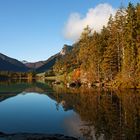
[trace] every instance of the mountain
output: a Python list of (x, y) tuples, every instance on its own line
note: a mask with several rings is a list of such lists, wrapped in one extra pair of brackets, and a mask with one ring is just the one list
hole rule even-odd
[(69, 52), (71, 51), (73, 47), (69, 45), (67, 45), (65, 44), (62, 49), (59, 53), (55, 55), (50, 57), (48, 60), (44, 61), (45, 64), (40, 67), (36, 69), (36, 72), (44, 72), (48, 70), (52, 69), (57, 59), (58, 59), (64, 56)]
[(24, 60), (23, 64), (27, 67), (33, 70), (34, 70), (44, 65), (46, 61), (42, 61), (34, 62), (26, 62), (28, 61), (25, 62)]
[(21, 72), (25, 72), (29, 70), (29, 68), (27, 68), (24, 64), (17, 60), (9, 57), (1, 53), (0, 54), (0, 71), (6, 71)]
[(20, 61), (24, 64), (28, 63), (28, 61), (24, 60), (22, 61)]
[(65, 44), (60, 52), (60, 55), (64, 56), (65, 55), (72, 50), (73, 47), (69, 45), (67, 45)]
[(70, 49), (71, 51), (73, 47), (68, 45), (64, 45), (61, 51), (58, 53), (52, 56), (47, 60), (43, 61), (39, 61), (34, 63), (26, 62), (28, 61), (24, 60), (21, 62), (13, 58), (11, 58), (1, 53), (0, 54), (0, 71), (5, 71), (22, 72), (27, 72), (29, 70), (34, 70), (39, 73), (42, 72), (44, 72), (48, 70), (52, 69), (52, 68), (55, 63), (57, 59), (62, 58), (69, 52), (70, 52)]
[(46, 62), (45, 60), (45, 64), (40, 67), (36, 69), (36, 72), (41, 73), (39, 72), (44, 72), (48, 70), (52, 69), (53, 66), (58, 58), (61, 56), (59, 52), (58, 54), (55, 55), (50, 57)]

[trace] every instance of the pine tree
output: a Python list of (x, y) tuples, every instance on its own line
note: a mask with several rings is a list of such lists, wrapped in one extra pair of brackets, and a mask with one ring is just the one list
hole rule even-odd
[(118, 71), (118, 53), (116, 41), (117, 37), (116, 39), (116, 31), (117, 33), (115, 26), (112, 16), (111, 16), (108, 23), (108, 27), (107, 27), (109, 31), (109, 36), (107, 44), (107, 46), (106, 50), (104, 54), (104, 58), (102, 64), (103, 71), (105, 80), (113, 80), (113, 79), (116, 75)]
[(138, 55), (137, 60), (138, 64), (137, 71), (137, 76), (140, 77), (140, 4), (137, 4), (136, 8), (137, 22), (137, 28), (136, 32), (137, 32), (136, 42), (136, 46), (138, 50)]
[(116, 12), (114, 24), (115, 24), (115, 29), (116, 33), (115, 34), (116, 38), (116, 42), (115, 42), (117, 46), (117, 51), (118, 57), (117, 55), (118, 59), (118, 72), (120, 73), (122, 69), (122, 64), (124, 57), (124, 31), (125, 27), (126, 15), (125, 17), (126, 13), (125, 10), (123, 6), (121, 6), (120, 9), (119, 8), (117, 12)]
[(88, 60), (87, 60), (89, 63), (89, 68), (90, 78), (92, 78), (91, 82), (92, 81), (100, 81), (101, 76), (100, 78), (101, 70), (100, 71), (101, 58), (101, 52), (100, 54), (101, 50), (100, 39), (100, 35), (96, 32), (95, 31), (93, 35), (92, 35), (89, 47), (89, 53)]
[(107, 27), (103, 26), (103, 29), (101, 30), (100, 37), (100, 68), (101, 68), (100, 72), (101, 70), (100, 75), (101, 79), (104, 79), (106, 77), (104, 71), (104, 66), (106, 65), (103, 65), (104, 58), (104, 54), (107, 49), (109, 36), (109, 31)]
[(136, 58), (137, 60), (137, 48), (136, 44), (137, 32), (136, 28), (137, 30), (136, 22), (137, 20), (136, 15), (135, 8), (130, 2), (129, 5), (126, 11), (127, 15), (126, 13), (126, 17), (125, 34), (125, 45), (124, 52), (123, 69), (123, 76), (124, 74), (125, 78), (129, 78), (133, 83), (135, 83), (136, 73), (136, 69), (137, 63)]
[(87, 61), (89, 56), (89, 49), (91, 37), (91, 28), (90, 30), (89, 26), (87, 26), (82, 33), (79, 41), (80, 50), (79, 53), (78, 58), (80, 62), (81, 64), (82, 62), (81, 68), (83, 69), (87, 69), (88, 65)]

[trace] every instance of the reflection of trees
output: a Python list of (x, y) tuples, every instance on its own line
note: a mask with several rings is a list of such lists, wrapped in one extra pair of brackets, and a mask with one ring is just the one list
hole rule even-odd
[[(62, 86), (60, 85), (58, 86), (54, 86), (53, 88), (56, 92), (53, 93), (54, 95), (55, 100), (60, 104), (62, 105), (65, 111), (69, 110), (74, 109), (74, 108), (78, 103), (79, 105), (79, 98), (80, 94), (76, 94), (80, 92), (79, 91), (78, 89), (72, 89), (70, 90), (65, 87), (64, 88), (62, 84)], [(73, 94), (70, 93), (73, 92)]]
[(140, 93), (137, 91), (131, 91), (133, 90), (125, 91), (117, 91), (113, 92), (109, 91), (102, 91), (98, 90), (94, 91), (81, 89), (80, 90), (78, 95), (78, 89), (72, 90), (73, 93), (71, 95), (70, 91), (66, 91), (66, 89), (63, 91), (62, 89), (60, 90), (57, 89), (57, 98), (58, 102), (65, 101), (65, 107), (64, 105), (65, 110), (66, 110), (72, 107), (80, 116), (82, 121), (84, 122), (84, 124), (80, 130), (86, 140), (92, 140), (94, 135), (97, 139), (101, 137), (102, 137), (106, 140), (111, 140), (109, 139), (117, 140), (122, 139), (133, 140), (138, 139), (138, 134), (140, 134), (140, 123), (139, 125), (140, 119)]
[[(113, 135), (114, 131), (118, 132), (117, 128), (118, 124), (118, 99), (116, 96), (112, 96), (111, 94), (99, 92), (98, 91), (94, 93), (91, 93), (81, 94), (80, 99), (80, 104), (76, 106), (76, 111), (80, 114), (82, 121), (87, 122), (88, 122), (88, 126), (86, 131), (92, 130), (91, 127), (94, 126), (95, 130), (94, 129), (96, 138), (99, 138), (103, 133), (104, 135), (104, 139), (108, 139), (107, 140), (111, 139), (112, 135)], [(93, 134), (91, 131), (89, 134)]]
[(125, 138), (128, 139), (132, 140), (134, 139), (138, 139), (138, 138), (140, 135), (140, 93), (139, 91), (127, 90), (129, 91), (122, 92), (118, 92), (117, 94), (120, 98), (122, 101), (122, 109), (123, 109), (122, 113), (123, 121), (122, 120), (123, 131), (125, 135)]
[(56, 104), (57, 109), (59, 109), (59, 104), (61, 104), (66, 111), (72, 109), (79, 114), (80, 117), (83, 123), (83, 125), (79, 128), (83, 136), (86, 140), (91, 140), (95, 138), (98, 139), (102, 137), (106, 140), (111, 140), (109, 139), (116, 140), (124, 139), (131, 140), (135, 140), (139, 138), (140, 130), (140, 91), (129, 90), (125, 91), (106, 91), (87, 89), (81, 87), (80, 89), (67, 89), (60, 85), (54, 87), (55, 93), (47, 84), (37, 83), (26, 83), (22, 82), (24, 83), (14, 83), (0, 84), (0, 91), (1, 93), (5, 93), (6, 92), (8, 94), (1, 94), (0, 98), (1, 101), (10, 97), (14, 96), (19, 93), (28, 89), (28, 91), (38, 91), (38, 92), (47, 94), (49, 97), (57, 101), (58, 104)]

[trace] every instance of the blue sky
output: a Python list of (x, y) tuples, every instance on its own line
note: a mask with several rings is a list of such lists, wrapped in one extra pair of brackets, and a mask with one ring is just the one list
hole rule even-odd
[[(116, 9), (120, 6), (121, 0), (64, 0), (0, 0), (0, 52), (5, 54), (11, 57), (13, 57), (19, 60), (25, 60), (34, 62), (40, 60), (45, 60), (52, 55), (60, 51), (64, 44), (71, 44), (74, 42), (70, 39), (65, 37), (64, 34), (65, 27), (72, 13), (77, 13), (84, 17), (88, 12), (89, 8), (94, 8), (98, 5), (102, 3), (107, 3), (112, 6), (112, 8)], [(140, 1), (139, 0), (134, 0), (130, 1), (135, 4)], [(123, 4), (126, 5), (129, 1), (127, 0), (123, 0)]]

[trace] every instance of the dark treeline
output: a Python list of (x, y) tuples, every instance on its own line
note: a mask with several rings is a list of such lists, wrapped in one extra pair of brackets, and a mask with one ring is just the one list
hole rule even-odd
[(62, 74), (67, 76), (71, 76), (75, 80), (79, 80), (84, 83), (102, 83), (106, 85), (110, 85), (114, 87), (133, 88), (138, 88), (140, 85), (140, 55), (140, 5), (139, 3), (135, 6), (132, 4), (130, 2), (127, 8), (122, 7), (117, 11), (115, 16), (110, 16), (107, 26), (102, 28), (101, 33), (94, 32), (87, 26), (84, 30), (78, 42), (75, 43), (73, 49), (65, 56), (57, 61), (54, 67), (54, 72), (60, 75)]
[(0, 81), (12, 79), (26, 79), (30, 80), (35, 79), (36, 75), (34, 72), (14, 72), (10, 71), (12, 72), (8, 71), (0, 71)]

